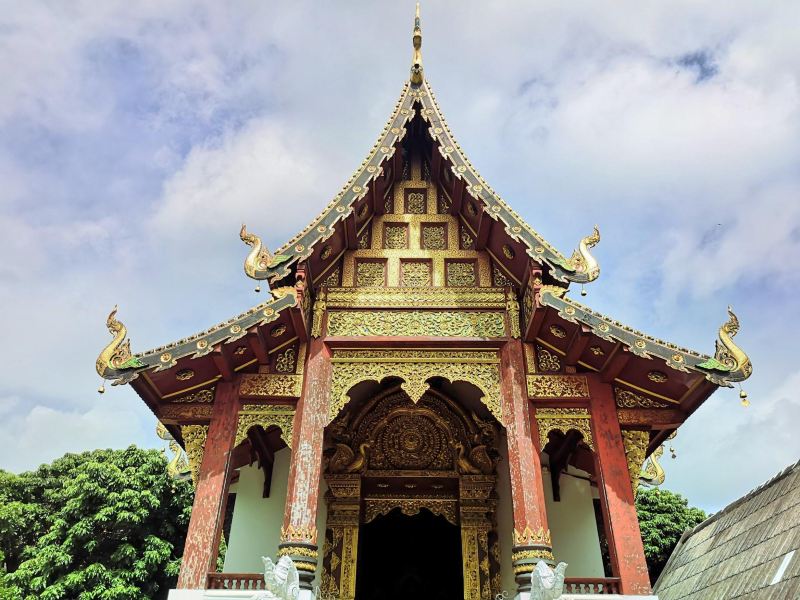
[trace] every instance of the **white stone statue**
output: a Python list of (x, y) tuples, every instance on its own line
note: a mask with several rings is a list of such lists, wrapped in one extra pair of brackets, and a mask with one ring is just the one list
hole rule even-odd
[(531, 574), (531, 585), (530, 600), (557, 600), (562, 596), (564, 589), (565, 572), (568, 565), (563, 562), (559, 563), (554, 571), (544, 561), (540, 560)]
[(251, 600), (297, 600), (300, 592), (299, 577), (298, 572), (291, 558), (287, 556), (283, 556), (278, 560), (277, 564), (273, 563), (270, 557), (262, 557), (265, 571), (264, 573), (265, 591), (253, 596)]

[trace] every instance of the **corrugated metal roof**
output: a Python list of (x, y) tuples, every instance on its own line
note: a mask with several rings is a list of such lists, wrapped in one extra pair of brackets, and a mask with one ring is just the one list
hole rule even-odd
[(654, 593), (662, 600), (725, 600), (737, 598), (752, 600), (800, 600), (800, 461), (685, 533), (682, 537), (655, 585)]

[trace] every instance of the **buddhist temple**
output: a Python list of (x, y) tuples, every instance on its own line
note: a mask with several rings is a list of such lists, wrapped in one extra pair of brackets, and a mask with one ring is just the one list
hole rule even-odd
[[(598, 313), (573, 298), (601, 274), (592, 250), (601, 240), (596, 226), (566, 255), (552, 246), (483, 180), (455, 140), (436, 101), (422, 63), (422, 33), (418, 8), (413, 30), (411, 68), (385, 127), (351, 178), (307, 227), (274, 252), (267, 249), (256, 231), (241, 227), (244, 272), (263, 286), (267, 300), (192, 336), (135, 354), (115, 308), (106, 322), (113, 339), (95, 363), (100, 376), (114, 385), (130, 384), (162, 424), (161, 435), (184, 449), (196, 492), (178, 583), (170, 599), (253, 598), (263, 589), (264, 557), (290, 557), (300, 576), (300, 598), (355, 600), (410, 598), (483, 600), (528, 597), (536, 563), (567, 563), (564, 593), (638, 597), (652, 595), (634, 501), (639, 482), (664, 480), (657, 459), (665, 442), (714, 391), (748, 378), (753, 368), (734, 340), (740, 325), (730, 310), (710, 356), (655, 338)], [(227, 545), (222, 571), (216, 565), (221, 541)], [(709, 324), (709, 343), (717, 327)]]

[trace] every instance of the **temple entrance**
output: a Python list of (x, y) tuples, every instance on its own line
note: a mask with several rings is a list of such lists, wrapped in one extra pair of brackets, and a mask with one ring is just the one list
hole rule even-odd
[(404, 515), (398, 507), (389, 513), (361, 526), (360, 533), (356, 600), (406, 600), (410, 598), (424, 598), (432, 600), (464, 600), (460, 529), (440, 516), (436, 516), (426, 509), (413, 516)]
[(397, 385), (353, 403), (326, 428), (325, 470), (327, 521), (323, 553), (322, 593), (344, 600), (364, 600), (400, 598), (426, 598), (448, 600), (481, 600), (499, 592), (500, 558), (495, 519), (497, 502), (496, 479), (498, 424), (480, 405), (455, 400), (441, 390), (429, 389), (416, 403)]

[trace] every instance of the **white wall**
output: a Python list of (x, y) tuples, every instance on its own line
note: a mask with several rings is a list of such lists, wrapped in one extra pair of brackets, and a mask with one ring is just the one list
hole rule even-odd
[(570, 466), (567, 473), (562, 473), (560, 480), (560, 502), (553, 501), (551, 479), (549, 470), (543, 470), (543, 478), (548, 522), (551, 532), (554, 553), (556, 560), (568, 563), (567, 577), (604, 577), (604, 572), (593, 502), (596, 496), (590, 483), (584, 479), (570, 476), (572, 474), (582, 477), (588, 477), (587, 473)]
[(291, 452), (287, 447), (275, 453), (270, 498), (262, 498), (264, 479), (263, 471), (255, 465), (241, 467), (238, 482), (231, 487), (231, 492), (236, 493), (236, 497), (227, 552), (225, 558), (223, 572), (232, 573), (261, 573), (263, 569), (262, 556), (269, 556), (275, 559), (277, 553), (285, 505)]
[(513, 510), (506, 436), (502, 435), (498, 442), (498, 449), (501, 459), (497, 467), (497, 491), (499, 498), (497, 509), (497, 525), (501, 555), (501, 577), (502, 589), (508, 592), (508, 597), (513, 598), (516, 592), (512, 561), (513, 533)]

